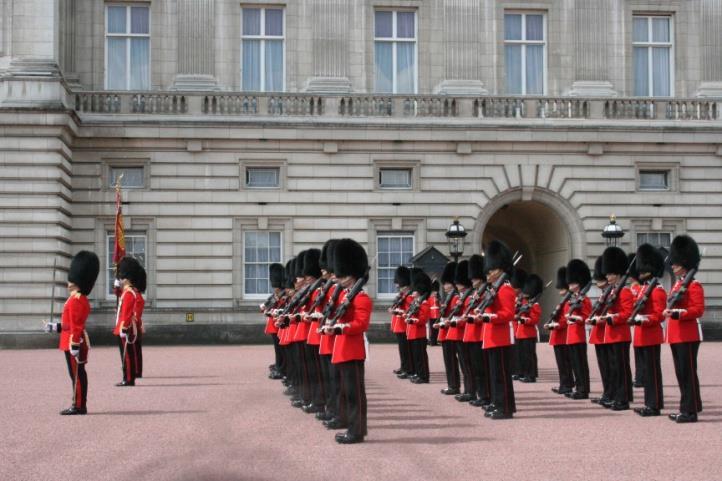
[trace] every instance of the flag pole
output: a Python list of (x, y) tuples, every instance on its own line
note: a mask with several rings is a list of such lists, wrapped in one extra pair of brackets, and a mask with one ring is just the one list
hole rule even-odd
[[(125, 254), (125, 246), (124, 231), (122, 213), (122, 195), (121, 182), (124, 175), (122, 172), (117, 178), (115, 186), (116, 198), (116, 213), (114, 239), (114, 246), (113, 259), (115, 279), (117, 279), (118, 271), (118, 264), (120, 260)], [(114, 291), (116, 296), (116, 311), (118, 306), (121, 293), (120, 289), (114, 287)]]

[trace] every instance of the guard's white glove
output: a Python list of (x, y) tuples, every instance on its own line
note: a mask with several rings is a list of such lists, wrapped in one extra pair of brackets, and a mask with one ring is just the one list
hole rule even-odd
[(640, 323), (647, 323), (648, 321), (648, 316), (640, 314), (637, 314), (635, 317), (635, 322)]
[(114, 288), (118, 289), (122, 287), (122, 283), (119, 278), (118, 280), (117, 277), (114, 281)]
[(56, 333), (61, 331), (61, 325), (60, 323), (52, 322), (45, 322), (44, 327), (44, 332), (51, 333), (56, 332)]
[(120, 339), (122, 340), (126, 340), (127, 336), (126, 332), (122, 330), (120, 332)]
[(489, 313), (484, 313), (483, 312), (482, 317), (483, 322), (488, 323), (490, 322), (497, 317), (497, 314)]
[(78, 345), (71, 345), (70, 348), (70, 354), (78, 360), (80, 353), (80, 346)]

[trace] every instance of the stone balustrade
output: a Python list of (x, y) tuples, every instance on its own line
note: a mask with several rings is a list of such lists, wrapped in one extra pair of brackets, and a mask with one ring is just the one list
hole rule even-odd
[(393, 118), (522, 119), (656, 120), (679, 121), (720, 121), (721, 99), (643, 98), (524, 97), (516, 96), (387, 95), (352, 94), (342, 95), (314, 95), (302, 93), (237, 93), (82, 91), (71, 93), (71, 106), (80, 114), (114, 114), (249, 117), (283, 117), (346, 118)]

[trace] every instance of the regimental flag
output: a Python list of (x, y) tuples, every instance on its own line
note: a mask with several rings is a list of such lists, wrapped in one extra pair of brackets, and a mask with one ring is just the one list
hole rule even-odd
[(126, 254), (122, 211), (122, 198), (120, 186), (120, 181), (116, 186), (116, 207), (115, 230), (115, 237), (113, 257), (113, 262), (116, 268), (116, 274), (117, 272), (117, 266), (119, 262)]

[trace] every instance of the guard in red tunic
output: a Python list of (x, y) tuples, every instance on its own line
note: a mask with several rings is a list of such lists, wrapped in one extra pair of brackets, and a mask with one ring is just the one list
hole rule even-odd
[(702, 411), (702, 404), (697, 369), (697, 357), (702, 337), (700, 318), (704, 312), (704, 291), (702, 285), (694, 277), (700, 262), (700, 253), (696, 243), (690, 236), (682, 235), (675, 238), (672, 243), (670, 253), (670, 261), (673, 272), (677, 279), (669, 294), (664, 315), (667, 322), (667, 341), (670, 345), (674, 359), (675, 371), (681, 395), (680, 404), (680, 412), (668, 415), (671, 419), (679, 423), (696, 422), (698, 413)]
[(295, 263), (294, 259), (290, 259), (285, 265), (285, 277), (286, 281), (285, 288), (286, 302), (284, 306), (280, 306), (273, 313), (275, 324), (278, 328), (279, 345), (283, 353), (284, 369), (282, 382), (286, 389), (283, 393), (289, 396), (295, 395), (296, 389), (294, 385), (294, 371), (295, 367), (292, 351), (290, 347), (290, 323), (287, 323), (285, 318), (281, 317), (282, 312), (287, 308), (289, 303), (295, 294), (295, 274)]
[(520, 294), (519, 308), (516, 313), (517, 326), (515, 332), (515, 337), (519, 354), (519, 381), (526, 383), (535, 383), (538, 375), (538, 365), (536, 347), (539, 333), (538, 326), (541, 315), (541, 307), (538, 302), (544, 288), (543, 281), (537, 274), (531, 274), (526, 280)]
[(466, 322), (463, 340), (465, 351), (468, 355), (468, 364), (469, 374), (472, 378), (473, 394), (474, 398), (470, 402), (471, 406), (482, 407), (488, 407), (491, 403), (491, 384), (489, 370), (489, 351), (483, 350), (483, 334), (485, 327), (482, 317), (476, 310), (487, 292), (487, 286), (484, 265), (484, 258), (479, 255), (472, 255), (469, 259), (469, 266), (468, 271), (472, 286), (473, 292), (472, 296), (467, 298), (464, 307), (464, 311), (469, 313), (465, 320)]
[(85, 366), (88, 360), (89, 348), (89, 339), (85, 329), (86, 321), (90, 311), (90, 305), (87, 297), (91, 292), (99, 272), (99, 260), (94, 253), (87, 251), (80, 251), (72, 259), (69, 267), (67, 287), (69, 294), (64, 306), (60, 323), (48, 322), (45, 328), (46, 332), (60, 332), (59, 349), (64, 352), (67, 366), (72, 386), (72, 405), (59, 413), (62, 415), (85, 415), (87, 411), (87, 403), (88, 381)]
[(139, 297), (143, 298), (134, 287), (145, 283), (145, 270), (135, 258), (126, 255), (118, 265), (118, 274), (122, 287), (122, 294), (119, 301), (115, 327), (113, 332), (118, 338), (123, 378), (116, 386), (121, 387), (134, 386), (136, 377), (136, 354), (135, 345), (138, 329), (137, 318)]
[(521, 305), (522, 298), (521, 293), (528, 276), (527, 272), (520, 268), (514, 268), (514, 269), (509, 281), (516, 294), (515, 315), (514, 319), (512, 322), (512, 334), (515, 342), (512, 345), (512, 380), (519, 380), (520, 376), (520, 357), (519, 348), (516, 337), (516, 334), (518, 326), (518, 311)]
[(304, 257), (303, 278), (310, 287), (307, 296), (307, 302), (303, 305), (301, 315), (301, 322), (305, 330), (305, 336), (301, 342), (303, 346), (309, 394), (311, 398), (302, 407), (304, 412), (311, 413), (322, 412), (325, 408), (325, 393), (323, 389), (319, 352), (320, 336), (318, 336), (318, 314), (316, 306), (326, 294), (322, 292), (326, 281), (322, 276), (320, 265), (321, 249), (308, 249)]
[(397, 295), (393, 305), (388, 309), (391, 316), (391, 329), (396, 337), (399, 351), (400, 367), (393, 371), (399, 379), (406, 379), (414, 374), (409, 345), (406, 336), (406, 324), (404, 323), (403, 316), (411, 302), (411, 293), (410, 288), (411, 280), (410, 269), (404, 266), (398, 266), (394, 275), (394, 282), (398, 289)]
[(642, 244), (636, 251), (636, 263), (639, 279), (642, 283), (635, 297), (634, 316), (630, 321), (634, 323), (633, 332), (633, 344), (640, 357), (641, 372), (645, 377), (641, 380), (644, 387), (644, 407), (633, 409), (638, 414), (644, 417), (660, 415), (660, 410), (664, 407), (662, 373), (660, 357), (661, 345), (664, 341), (664, 335), (661, 323), (664, 319), (663, 312), (666, 306), (666, 292), (659, 282), (664, 273), (664, 259), (662, 253), (656, 248), (649, 244)]
[(410, 380), (414, 384), (429, 383), (429, 364), (427, 350), (427, 326), (431, 313), (429, 299), (431, 291), (431, 278), (419, 268), (411, 268), (411, 281), (412, 301), (404, 316), (404, 320), (407, 326), (406, 335), (411, 353), (414, 375)]
[(452, 344), (462, 371), (464, 376), (463, 381), (464, 392), (460, 394), (455, 395), (455, 399), (460, 402), (467, 402), (472, 401), (475, 397), (475, 392), (473, 384), (473, 378), (469, 372), (468, 359), (463, 341), (465, 326), (465, 320), (460, 317), (468, 304), (468, 300), (473, 294), (472, 284), (468, 275), (469, 265), (469, 261), (462, 261), (457, 264), (455, 274), (455, 282), (458, 293), (458, 297), (452, 308), (447, 321), (449, 326), (447, 332), (446, 341)]
[[(640, 281), (636, 262), (632, 262), (636, 259), (636, 253), (628, 253), (628, 263), (629, 267), (628, 286), (634, 299), (636, 300), (642, 287)], [(643, 363), (640, 351), (632, 341), (632, 346), (634, 358), (633, 387), (639, 388), (643, 386), (644, 373), (643, 372)]]
[(266, 318), (266, 323), (264, 333), (272, 337), (275, 357), (275, 362), (269, 366), (269, 378), (274, 379), (282, 379), (283, 365), (282, 349), (279, 344), (279, 328), (273, 315), (273, 311), (281, 307), (284, 301), (283, 293), (286, 280), (284, 266), (279, 263), (273, 263), (269, 265), (269, 280), (273, 292), (266, 302), (259, 306)]
[(143, 320), (143, 315), (145, 303), (145, 299), (143, 296), (147, 287), (147, 274), (142, 265), (140, 267), (141, 271), (134, 286), (137, 295), (135, 305), (135, 316), (137, 327), (137, 336), (134, 348), (135, 360), (135, 378), (143, 378), (143, 361), (142, 342), (145, 334), (145, 330)]
[(433, 346), (437, 346), (439, 342), (438, 339), (438, 329), (433, 327), (439, 321), (440, 315), (440, 284), (438, 279), (433, 279), (431, 286), (431, 293), (429, 296), (430, 315), (428, 327), (429, 345)]
[(597, 322), (605, 322), (605, 344), (609, 345), (610, 353), (610, 383), (612, 391), (612, 400), (602, 405), (616, 411), (629, 409), (629, 404), (633, 399), (632, 377), (629, 359), (630, 355), (631, 332), (628, 322), (633, 309), (634, 300), (631, 290), (626, 286), (621, 284), (628, 267), (628, 258), (622, 249), (615, 247), (609, 247), (602, 253), (602, 270), (607, 279), (608, 283), (614, 287), (611, 294), (612, 298), (605, 303), (605, 312), (597, 318)]
[[(511, 329), (511, 323), (514, 317), (516, 297), (514, 290), (507, 282), (503, 282), (496, 291), (491, 287), (488, 293), (494, 299), (490, 306), (482, 314), (482, 319), (485, 324), (483, 334), (483, 349), (488, 350), (489, 358), (492, 402), (489, 406), (485, 415), (492, 419), (511, 419), (516, 409), (513, 382), (511, 377), (510, 364), (512, 338)], [(502, 242), (494, 240), (489, 245), (485, 251), (484, 266), (488, 284), (495, 286), (504, 273), (510, 274), (513, 268), (511, 251)]]
[(350, 444), (362, 442), (367, 434), (367, 405), (364, 369), (366, 354), (366, 336), (373, 307), (371, 299), (361, 288), (369, 270), (367, 255), (362, 246), (352, 239), (340, 239), (336, 245), (334, 251), (334, 270), (339, 283), (344, 290), (340, 298), (341, 304), (338, 309), (342, 311), (345, 303), (347, 307), (345, 311), (335, 319), (336, 323), (324, 329), (336, 333), (332, 358), (332, 362), (338, 371), (341, 383), (339, 411), (347, 423), (347, 432), (336, 434), (336, 442), (343, 444)]
[(441, 283), (443, 291), (443, 295), (439, 311), (439, 321), (432, 326), (438, 330), (438, 341), (442, 346), (442, 351), (447, 382), (447, 387), (441, 389), (441, 393), (447, 395), (458, 395), (460, 387), (460, 379), (459, 364), (452, 341), (447, 341), (447, 334), (449, 329), (448, 322), (448, 316), (453, 307), (458, 300), (458, 297), (454, 283), (454, 276), (456, 268), (456, 262), (448, 262), (445, 267), (441, 277)]
[(573, 259), (566, 265), (566, 281), (572, 294), (569, 300), (565, 305), (562, 313), (567, 323), (567, 334), (566, 343), (575, 382), (575, 390), (566, 395), (572, 399), (588, 399), (590, 390), (590, 379), (587, 354), (587, 343), (585, 325), (585, 321), (591, 315), (592, 304), (586, 293), (591, 287), (591, 273), (588, 265), (582, 259)]
[(306, 257), (310, 250), (300, 252), (296, 259), (296, 290), (302, 292), (301, 299), (290, 318), (292, 323), (296, 324), (295, 330), (291, 343), (296, 354), (297, 364), (297, 382), (298, 390), (297, 395), (293, 398), (291, 403), (293, 407), (301, 408), (311, 403), (312, 394), (311, 383), (311, 379), (309, 367), (310, 365), (306, 350), (306, 341), (311, 323), (304, 320), (304, 310), (307, 309), (310, 298), (309, 290), (313, 280), (304, 275), (304, 269), (306, 262)]
[[(543, 327), (550, 331), (549, 343), (553, 348), (559, 375), (559, 387), (552, 387), (552, 391), (561, 395), (565, 395), (572, 392), (575, 383), (571, 365), (571, 360), (566, 343), (567, 337), (567, 321), (563, 314), (565, 305), (561, 305), (558, 311), (559, 313), (556, 319), (552, 319)], [(559, 294), (562, 300), (567, 296), (568, 288), (566, 277), (566, 266), (558, 268), (556, 279), (555, 287), (559, 290)]]
[(332, 281), (331, 287), (327, 290), (325, 299), (316, 310), (322, 314), (319, 318), (319, 352), (321, 363), (321, 368), (326, 398), (324, 411), (317, 413), (315, 418), (328, 423), (338, 417), (338, 402), (340, 383), (338, 372), (331, 362), (335, 337), (333, 333), (325, 333), (322, 328), (333, 315), (343, 289), (339, 285), (334, 272), (334, 252), (338, 239), (330, 239), (323, 247), (319, 263), (325, 278)]
[[(597, 322), (595, 318), (587, 317), (586, 324), (591, 326), (591, 330), (589, 336), (589, 344), (595, 345), (595, 351), (603, 389), (602, 395), (591, 399), (592, 403), (604, 405), (610, 402), (612, 389), (610, 384), (609, 363), (609, 347), (605, 342), (605, 323), (601, 322)], [(602, 256), (599, 256), (595, 262), (592, 279), (600, 293), (600, 295), (592, 307), (593, 314), (596, 307), (603, 304), (604, 300), (611, 289), (602, 271)]]

